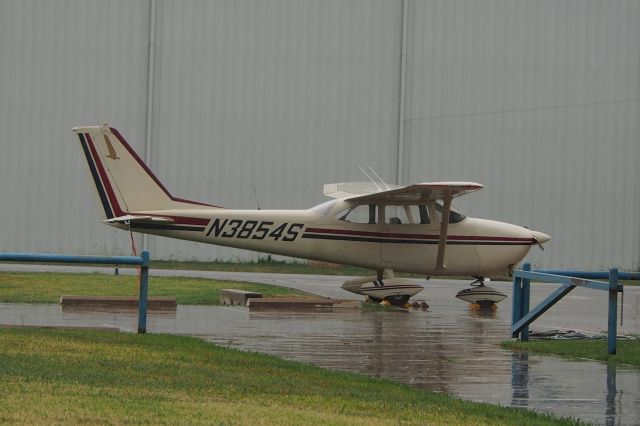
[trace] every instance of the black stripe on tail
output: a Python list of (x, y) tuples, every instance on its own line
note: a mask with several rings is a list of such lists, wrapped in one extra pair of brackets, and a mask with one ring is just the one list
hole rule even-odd
[(78, 135), (81, 143), (81, 145), (91, 172), (99, 197), (105, 212), (106, 218), (109, 219), (115, 217), (113, 213), (112, 209), (109, 203), (108, 198), (101, 180), (90, 152), (84, 134), (79, 133)]

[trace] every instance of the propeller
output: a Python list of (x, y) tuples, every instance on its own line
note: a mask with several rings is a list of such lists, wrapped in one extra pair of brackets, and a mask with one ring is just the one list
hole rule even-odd
[(533, 243), (537, 245), (544, 252), (544, 248), (543, 244), (549, 241), (551, 238), (550, 236), (544, 233), (536, 231), (532, 231), (531, 230)]

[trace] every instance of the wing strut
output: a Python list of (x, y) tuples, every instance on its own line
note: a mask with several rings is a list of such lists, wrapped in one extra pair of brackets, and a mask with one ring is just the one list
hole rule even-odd
[(446, 269), (446, 265), (444, 264), (444, 260), (446, 245), (450, 212), (452, 201), (451, 191), (447, 191), (447, 193), (443, 200), (444, 202), (442, 214), (441, 218), (440, 237), (439, 241), (436, 265), (436, 269)]

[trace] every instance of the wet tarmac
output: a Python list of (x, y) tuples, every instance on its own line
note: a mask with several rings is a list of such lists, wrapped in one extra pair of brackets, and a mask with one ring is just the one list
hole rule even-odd
[[(586, 361), (567, 361), (557, 357), (511, 353), (498, 348), (498, 343), (510, 337), (510, 297), (495, 311), (475, 311), (453, 297), (457, 291), (468, 286), (465, 282), (432, 280), (417, 298), (426, 298), (430, 305), (429, 311), (384, 311), (369, 309), (339, 309), (322, 312), (249, 312), (246, 308), (181, 306), (174, 313), (150, 313), (147, 324), (149, 331), (194, 335), (225, 346), (267, 353), (324, 367), (389, 378), (466, 399), (549, 412), (561, 416), (571, 416), (597, 424), (610, 425), (640, 425), (640, 370), (618, 365)], [(102, 312), (63, 311), (59, 305), (0, 304), (0, 324), (49, 325), (99, 327), (115, 327), (127, 331), (137, 330), (136, 311)], [(533, 324), (532, 329), (570, 328), (589, 333), (607, 330), (607, 293), (593, 290), (577, 289)], [(341, 278), (288, 276), (281, 284), (345, 298), (337, 283)], [(619, 331), (625, 334), (640, 334), (638, 312), (640, 288), (625, 288), (624, 322)], [(544, 284), (533, 284), (532, 306), (556, 287)], [(278, 280), (270, 275), (260, 273), (261, 278), (249, 279), (245, 276), (237, 279), (253, 281)], [(491, 284), (510, 295), (510, 283)]]

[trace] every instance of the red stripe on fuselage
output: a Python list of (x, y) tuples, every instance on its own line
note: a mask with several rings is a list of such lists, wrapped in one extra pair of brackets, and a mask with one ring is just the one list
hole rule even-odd
[(165, 216), (174, 220), (176, 224), (194, 225), (201, 226), (207, 226), (211, 219), (205, 218), (183, 217), (184, 216)]
[[(304, 232), (316, 234), (325, 234), (342, 235), (370, 237), (404, 239), (439, 240), (440, 236), (435, 234), (419, 234), (397, 233), (376, 232), (338, 229), (308, 228)], [(533, 242), (531, 238), (521, 238), (494, 236), (481, 236), (449, 235), (446, 240), (453, 241), (491, 241), (529, 243)]]
[(160, 215), (148, 214), (143, 212), (141, 213), (133, 212), (130, 214), (138, 214), (151, 216), (156, 217), (165, 218), (169, 218), (174, 220), (173, 224), (180, 225), (206, 226), (208, 225), (211, 219), (205, 218), (188, 217), (182, 216)]

